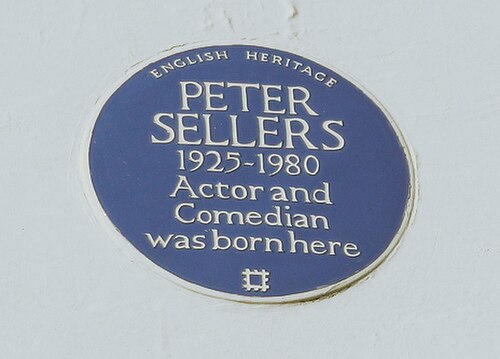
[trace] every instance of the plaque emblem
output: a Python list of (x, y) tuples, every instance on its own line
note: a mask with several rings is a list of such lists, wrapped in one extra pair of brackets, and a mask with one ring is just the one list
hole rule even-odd
[(415, 194), (413, 163), (407, 145), (391, 118), (375, 99), (341, 73), (299, 55), (275, 49), (251, 45), (223, 45), (177, 50), (140, 64), (101, 102), (90, 132), (87, 157), (90, 198), (102, 212), (102, 220), (159, 272), (181, 284), (206, 294), (246, 302), (284, 302), (311, 299), (343, 289), (365, 276), (382, 262), (396, 246), (410, 220)]

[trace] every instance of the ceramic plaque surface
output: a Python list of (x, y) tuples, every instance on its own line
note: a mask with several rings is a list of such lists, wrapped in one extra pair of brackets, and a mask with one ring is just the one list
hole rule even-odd
[(248, 45), (226, 45), (179, 50), (142, 64), (104, 100), (92, 128), (88, 153), (88, 169), (95, 199), (103, 209), (109, 223), (161, 272), (179, 283), (206, 294), (249, 302), (282, 302), (312, 298), (339, 290), (368, 274), (392, 251), (408, 223), (414, 197), (413, 170), (406, 144), (389, 116), (371, 96), (336, 71), (301, 56), (279, 50)]

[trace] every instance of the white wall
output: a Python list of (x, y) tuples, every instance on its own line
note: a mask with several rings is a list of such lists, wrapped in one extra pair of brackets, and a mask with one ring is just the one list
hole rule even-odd
[[(0, 5), (0, 161), (3, 169), (0, 181), (0, 358), (447, 358), (500, 358), (499, 301), (500, 255), (498, 213), (500, 173), (498, 161), (500, 121), (500, 4), (496, 1), (203, 1), (2, 1)], [(275, 306), (245, 305), (207, 297), (187, 291), (159, 277), (131, 259), (109, 237), (87, 205), (80, 180), (80, 142), (97, 100), (131, 65), (172, 46), (199, 41), (236, 41), (244, 37), (302, 54), (309, 54), (350, 74), (374, 94), (389, 109), (417, 154), (420, 191), (417, 215), (396, 254), (367, 280), (332, 298), (310, 304)]]

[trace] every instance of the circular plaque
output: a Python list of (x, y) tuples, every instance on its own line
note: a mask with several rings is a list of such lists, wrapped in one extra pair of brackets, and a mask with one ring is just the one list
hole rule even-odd
[(338, 291), (366, 275), (380, 264), (395, 247), (408, 223), (412, 210), (415, 190), (413, 168), (408, 148), (401, 134), (388, 114), (374, 98), (337, 71), (293, 53), (251, 45), (225, 45), (178, 50), (141, 64), (102, 102), (91, 131), (88, 150), (88, 167), (93, 200), (101, 206), (113, 227), (160, 271), (177, 282), (206, 294), (248, 302), (283, 302), (310, 299)]

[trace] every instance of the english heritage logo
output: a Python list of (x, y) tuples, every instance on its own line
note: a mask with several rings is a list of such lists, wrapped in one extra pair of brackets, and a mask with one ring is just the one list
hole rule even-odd
[(405, 142), (389, 116), (377, 102), (341, 74), (298, 55), (274, 49), (247, 45), (205, 47), (180, 51), (144, 64), (124, 81), (101, 105), (91, 132), (88, 159), (90, 180), (98, 202), (113, 225), (126, 240), (171, 278), (203, 293), (246, 302), (283, 302), (310, 299), (341, 290), (369, 273), (394, 249), (409, 221), (415, 195), (413, 165)]

